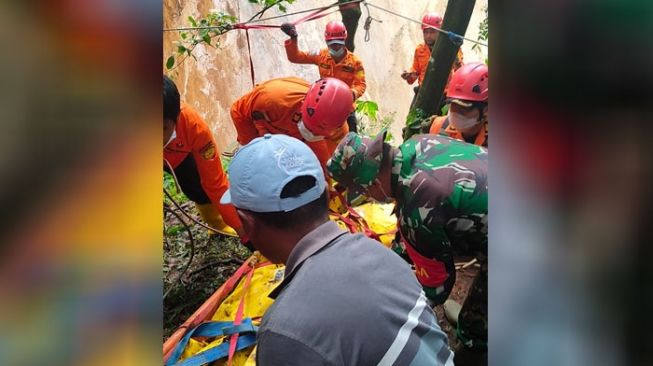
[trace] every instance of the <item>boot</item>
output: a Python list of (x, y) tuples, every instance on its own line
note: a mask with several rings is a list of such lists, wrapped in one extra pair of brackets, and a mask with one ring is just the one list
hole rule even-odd
[(449, 299), (444, 302), (443, 306), (446, 317), (450, 324), (457, 325), (458, 321), (458, 317), (462, 308), (462, 306), (456, 302), (450, 299)]
[[(230, 236), (236, 237), (238, 236), (235, 230), (224, 222), (219, 212), (215, 206), (211, 203), (204, 204), (200, 204), (196, 203), (197, 208), (203, 221), (209, 226), (215, 229), (218, 233)], [(209, 237), (218, 234), (212, 230), (209, 230)]]

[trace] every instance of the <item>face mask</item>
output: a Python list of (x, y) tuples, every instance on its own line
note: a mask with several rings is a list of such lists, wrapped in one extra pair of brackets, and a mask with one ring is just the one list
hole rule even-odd
[(449, 111), (448, 115), (449, 121), (457, 130), (462, 131), (466, 131), (472, 128), (480, 123), (479, 119), (476, 117), (467, 117), (460, 114)]
[(341, 48), (337, 51), (334, 50), (330, 48), (328, 49), (331, 56), (337, 58), (341, 57), (344, 53), (345, 51), (345, 47)]
[(301, 120), (298, 124), (298, 128), (301, 135), (306, 141), (313, 142), (320, 141), (324, 139), (324, 136), (317, 136), (307, 129), (304, 124)]
[(172, 132), (170, 139), (165, 143), (163, 147), (165, 148), (170, 142), (176, 138), (176, 130), (173, 130), (173, 134)]

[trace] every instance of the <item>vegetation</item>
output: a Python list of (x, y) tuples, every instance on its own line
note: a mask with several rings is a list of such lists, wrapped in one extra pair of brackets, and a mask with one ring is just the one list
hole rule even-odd
[[(163, 276), (164, 338), (166, 338), (204, 302), (213, 292), (229, 278), (250, 254), (237, 238), (217, 234), (210, 235), (208, 230), (192, 222), (177, 210), (167, 196), (164, 200), (164, 247)], [(164, 173), (164, 188), (183, 209), (194, 217), (199, 217), (194, 204), (178, 189), (171, 174)]]
[[(381, 130), (389, 128), (394, 121), (395, 113), (392, 113), (379, 119), (377, 115), (378, 113), (378, 104), (373, 101), (356, 100), (356, 112), (358, 121), (358, 130), (359, 134), (374, 138)], [(385, 138), (389, 143), (394, 138), (389, 130)]]
[[(488, 18), (488, 7), (486, 6), (482, 8), (482, 10), (485, 14), (485, 18), (479, 23), (479, 34), (477, 38), (478, 41), (483, 41), (487, 44), (488, 38), (489, 40)], [(475, 44), (472, 48), (472, 49), (480, 52), (480, 48), (481, 46), (477, 44)], [(486, 58), (484, 63), (488, 64), (488, 59)]]
[[(175, 42), (177, 46), (176, 52), (168, 57), (166, 61), (166, 69), (171, 70), (182, 63), (189, 56), (195, 58), (192, 51), (200, 44), (216, 48), (220, 48), (220, 36), (233, 29), (233, 25), (239, 20), (234, 16), (220, 11), (211, 11), (204, 17), (197, 19), (191, 16), (187, 17), (190, 27), (180, 32), (180, 40)], [(280, 11), (285, 13), (287, 10), (286, 5), (293, 3), (296, 0), (248, 0), (249, 2), (263, 6), (261, 10), (247, 21), (251, 21), (258, 17), (259, 18), (270, 8), (277, 7)]]

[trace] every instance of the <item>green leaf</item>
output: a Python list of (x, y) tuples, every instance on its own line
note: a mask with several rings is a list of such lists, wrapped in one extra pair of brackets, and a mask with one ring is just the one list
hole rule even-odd
[(356, 111), (366, 116), (372, 120), (376, 122), (378, 109), (378, 104), (372, 101), (357, 101), (356, 104)]
[(167, 59), (166, 63), (166, 67), (167, 69), (171, 69), (174, 65), (175, 61), (174, 55), (172, 55)]
[(181, 34), (180, 32), (180, 35), (182, 39), (186, 39), (187, 38), (187, 34), (186, 32), (182, 32)]
[(285, 13), (287, 10), (287, 8), (281, 4), (279, 4), (278, 7), (280, 11)]
[(188, 19), (191, 24), (193, 27), (197, 27), (197, 24), (195, 20), (192, 16), (188, 16)]
[(205, 42), (209, 45), (211, 45), (211, 38), (209, 34), (208, 33), (206, 34), (201, 38), (205, 41), (203, 42)]
[(183, 54), (187, 50), (185, 46), (181, 45), (179, 45), (177, 51), (179, 54)]

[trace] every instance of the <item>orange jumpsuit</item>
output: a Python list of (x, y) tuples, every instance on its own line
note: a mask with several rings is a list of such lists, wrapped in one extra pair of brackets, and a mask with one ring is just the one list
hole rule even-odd
[[(424, 43), (421, 44), (420, 43), (415, 50), (413, 62), (410, 72), (419, 74), (417, 78), (413, 77), (409, 77), (407, 80), (408, 84), (413, 84), (417, 79), (419, 85), (421, 85), (425, 76), (426, 71), (431, 55), (431, 48)], [(457, 57), (452, 68), (452, 72), (450, 73), (449, 78), (450, 78), (454, 71), (458, 69), (463, 63), (463, 53), (459, 48), (458, 52)]]
[(227, 177), (223, 170), (221, 161), (214, 137), (208, 126), (197, 112), (186, 104), (182, 104), (180, 114), (177, 120), (175, 130), (176, 136), (164, 149), (164, 157), (170, 164), (174, 171), (183, 192), (191, 200), (198, 204), (211, 203), (216, 206), (225, 223), (236, 229), (240, 229), (241, 223), (233, 206), (219, 204), (220, 199), (229, 186)]
[(298, 50), (297, 39), (292, 38), (285, 41), (285, 46), (287, 57), (290, 62), (301, 64), (316, 64), (319, 68), (319, 73), (321, 78), (328, 77), (333, 77), (343, 81), (351, 88), (357, 100), (366, 90), (365, 72), (362, 63), (359, 58), (345, 48), (346, 55), (337, 64), (329, 53), (328, 48), (324, 48), (317, 53), (309, 53)]
[(461, 132), (455, 129), (449, 122), (447, 116), (442, 116), (438, 117), (435, 117), (431, 125), (429, 133), (432, 134), (439, 134), (451, 137), (452, 138), (474, 144), (479, 146), (488, 147), (488, 121), (483, 122), (483, 126), (476, 136), (475, 136), (473, 141), (469, 140), (465, 140)]
[[(231, 117), (237, 131), (237, 139), (240, 145), (245, 145), (255, 138), (262, 136), (267, 133), (276, 134), (283, 134), (297, 138), (304, 141), (299, 131), (297, 125), (301, 118), (300, 108), (310, 85), (307, 81), (296, 77), (288, 77), (269, 80), (258, 85), (252, 90), (234, 102), (231, 107)], [(343, 125), (322, 141), (312, 142), (305, 142), (314, 152), (324, 167), (341, 138), (348, 133), (347, 123), (343, 121)]]

